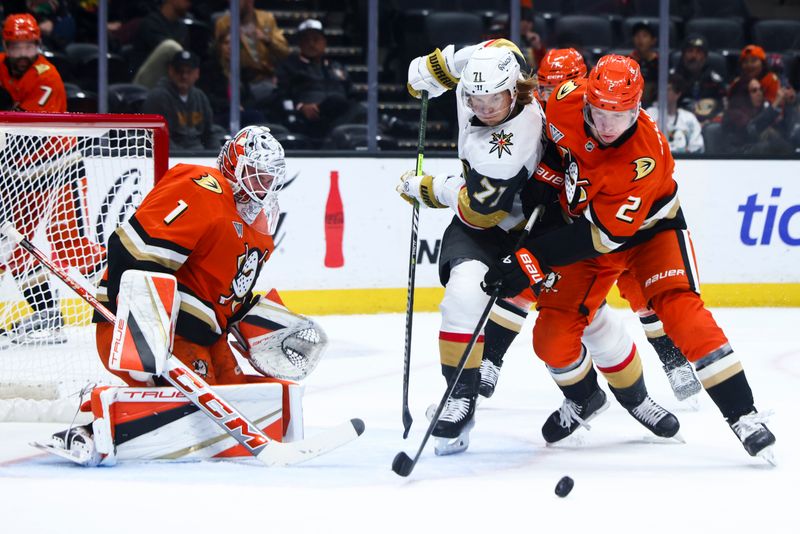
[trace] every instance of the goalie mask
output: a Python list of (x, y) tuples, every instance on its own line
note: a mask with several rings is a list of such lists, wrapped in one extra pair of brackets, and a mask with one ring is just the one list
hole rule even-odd
[(284, 307), (265, 298), (260, 298), (257, 302), (241, 320), (231, 326), (229, 330), (235, 339), (233, 345), (249, 362), (257, 371), (266, 376), (287, 380), (300, 381), (310, 374), (317, 365), (327, 345), (327, 336), (321, 327), (311, 319), (291, 312)]
[(239, 131), (233, 138), (225, 143), (218, 158), (217, 164), (224, 177), (231, 183), (238, 212), (244, 221), (255, 228), (272, 235), (276, 230), (280, 212), (278, 201), (278, 193), (284, 182), (286, 173), (283, 147), (271, 134), (269, 128), (261, 126), (248, 126)]

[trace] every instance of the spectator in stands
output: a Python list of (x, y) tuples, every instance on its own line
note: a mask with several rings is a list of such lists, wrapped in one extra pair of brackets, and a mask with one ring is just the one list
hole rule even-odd
[(199, 59), (192, 51), (184, 50), (175, 54), (168, 66), (168, 77), (162, 80), (158, 86), (150, 91), (142, 108), (142, 112), (163, 115), (168, 125), (171, 148), (188, 150), (219, 149), (219, 140), (215, 138), (212, 132), (213, 115), (209, 101), (205, 94), (194, 86), (199, 77)]
[[(275, 74), (276, 66), (289, 54), (289, 45), (273, 14), (267, 11), (254, 9), (254, 0), (240, 0), (240, 25), (241, 41), (240, 64), (242, 79), (248, 82), (252, 100), (259, 106), (267, 106), (271, 104), (277, 82)], [(215, 34), (217, 39), (223, 34), (229, 34), (231, 23), (229, 12), (216, 21)]]
[(758, 80), (763, 90), (763, 97), (770, 103), (774, 103), (780, 87), (780, 81), (775, 73), (769, 70), (766, 60), (766, 53), (762, 47), (752, 44), (743, 48), (739, 59), (740, 75), (729, 85), (728, 96), (730, 103), (734, 100), (741, 100), (745, 102), (751, 98), (749, 91), (750, 86), (749, 82), (754, 79)]
[(692, 34), (687, 37), (683, 47), (679, 63), (672, 71), (680, 75), (686, 82), (686, 90), (680, 103), (681, 107), (693, 112), (701, 124), (714, 119), (722, 112), (726, 93), (723, 77), (711, 68), (707, 61), (708, 53), (708, 40), (700, 34)]
[(642, 106), (647, 107), (654, 101), (657, 95), (658, 79), (658, 72), (657, 31), (648, 21), (640, 21), (633, 25), (632, 30), (632, 38), (634, 49), (630, 57), (639, 63), (641, 74), (644, 80), (644, 87), (642, 99)]
[(723, 131), (727, 139), (731, 153), (774, 155), (790, 154), (793, 150), (786, 138), (792, 133), (787, 130), (793, 127), (793, 115), (797, 109), (792, 106), (796, 99), (794, 89), (779, 87), (773, 103), (766, 99), (764, 88), (757, 78), (753, 77), (747, 83), (748, 99), (737, 98), (730, 100), (729, 107), (724, 114), (722, 121)]
[(150, 88), (154, 87), (167, 72), (168, 64), (178, 51), (188, 48), (189, 40), (188, 29), (184, 20), (191, 6), (191, 0), (163, 0), (160, 8), (149, 13), (141, 22), (138, 27), (137, 36), (134, 40), (134, 48), (132, 56), (134, 63), (134, 67), (139, 67), (133, 82)]
[[(230, 102), (230, 33), (222, 33), (216, 37), (211, 53), (211, 57), (202, 64), (201, 68), (202, 76), (198, 82), (198, 86), (208, 96), (214, 115), (215, 123), (225, 126), (229, 124)], [(267, 120), (264, 114), (255, 107), (248, 80), (243, 78), (240, 84), (240, 123), (242, 127), (250, 125), (262, 124)]]
[(34, 15), (39, 25), (42, 36), (43, 45), (50, 50), (63, 50), (65, 46), (75, 40), (76, 28), (76, 23), (69, 9), (68, 2), (56, 0), (26, 0), (27, 10)]
[(278, 72), (280, 94), (287, 108), (294, 110), (298, 113), (300, 123), (305, 129), (304, 133), (316, 137), (323, 136), (336, 126), (348, 123), (363, 123), (366, 116), (366, 110), (362, 104), (351, 100), (352, 92), (352, 83), (343, 65), (325, 58), (326, 40), (321, 22), (312, 18), (302, 22), (298, 27), (299, 52), (291, 54), (280, 66)]
[[(700, 153), (704, 151), (704, 143), (701, 125), (693, 113), (678, 107), (678, 103), (685, 89), (685, 81), (678, 73), (673, 73), (668, 77), (667, 92), (667, 110), (666, 133), (671, 151), (675, 153)], [(654, 120), (658, 122), (658, 103), (654, 102), (652, 106), (646, 110)]]

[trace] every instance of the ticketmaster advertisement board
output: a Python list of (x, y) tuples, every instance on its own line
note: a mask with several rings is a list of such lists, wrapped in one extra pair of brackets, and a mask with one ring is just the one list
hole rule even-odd
[[(275, 237), (276, 251), (263, 272), (258, 289), (278, 288), (289, 305), (298, 306), (307, 313), (362, 313), (405, 310), (412, 208), (394, 191), (400, 175), (415, 164), (410, 158), (288, 158), (288, 182), (280, 195), (281, 221)], [(693, 238), (705, 300), (712, 305), (751, 305), (800, 306), (800, 162), (793, 161), (715, 160), (677, 160), (676, 169), (680, 199)], [(436, 265), (443, 231), (453, 215), (449, 210), (420, 209), (418, 261), (416, 271), (417, 309), (435, 309), (441, 294)], [(458, 159), (425, 159), (425, 171), (430, 174), (461, 172)], [(212, 159), (184, 160), (188, 162), (211, 165)]]

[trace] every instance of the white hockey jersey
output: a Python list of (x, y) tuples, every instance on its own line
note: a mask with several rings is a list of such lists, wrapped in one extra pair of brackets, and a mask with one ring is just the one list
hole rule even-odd
[(462, 85), (456, 87), (456, 95), (459, 125), (458, 152), (463, 165), (464, 188), (460, 191), (457, 213), (460, 219), (468, 225), (480, 228), (496, 226), (508, 231), (524, 223), (520, 193), (527, 180), (533, 175), (543, 155), (545, 139), (543, 134), (544, 114), (537, 100), (527, 105), (512, 118), (496, 126), (486, 126), (475, 120), (473, 114), (464, 102)]
[[(679, 108), (676, 115), (667, 115), (667, 130), (665, 133), (672, 153), (700, 153), (704, 152), (704, 140), (702, 136), (702, 128), (697, 118), (692, 112)], [(657, 104), (655, 104), (646, 110), (654, 121), (658, 122), (658, 111)]]

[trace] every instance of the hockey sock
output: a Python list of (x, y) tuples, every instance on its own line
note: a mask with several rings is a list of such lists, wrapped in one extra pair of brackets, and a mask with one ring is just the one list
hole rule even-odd
[(520, 331), (527, 316), (527, 312), (503, 300), (498, 300), (493, 307), (490, 314), (484, 330), (484, 356), (498, 366), (502, 365), (503, 358), (509, 347)]
[(742, 415), (749, 413), (754, 410), (753, 394), (739, 360), (727, 344), (721, 349), (695, 362), (698, 377), (706, 390), (725, 418), (730, 421), (735, 421)]
[[(457, 384), (453, 391), (453, 396), (463, 397), (472, 396), (477, 396), (480, 379), (480, 372), (479, 368), (469, 368), (462, 371)], [(456, 371), (456, 367), (442, 364), (442, 373), (449, 385)]]
[[(591, 365), (590, 359), (588, 370), (584, 376), (574, 383), (561, 383), (556, 379), (556, 383), (563, 393), (565, 397), (578, 403), (581, 404), (599, 389), (597, 378), (597, 373)], [(550, 369), (551, 375), (554, 375), (554, 370)]]
[(648, 394), (642, 373), (632, 385), (621, 388), (617, 388), (609, 384), (610, 389), (619, 403), (625, 408), (629, 410), (633, 409), (644, 401)]
[(648, 315), (639, 317), (649, 342), (656, 352), (665, 369), (672, 369), (681, 365), (687, 361), (683, 354), (674, 343), (670, 337), (666, 335), (663, 329), (663, 324), (655, 313), (651, 313)]

